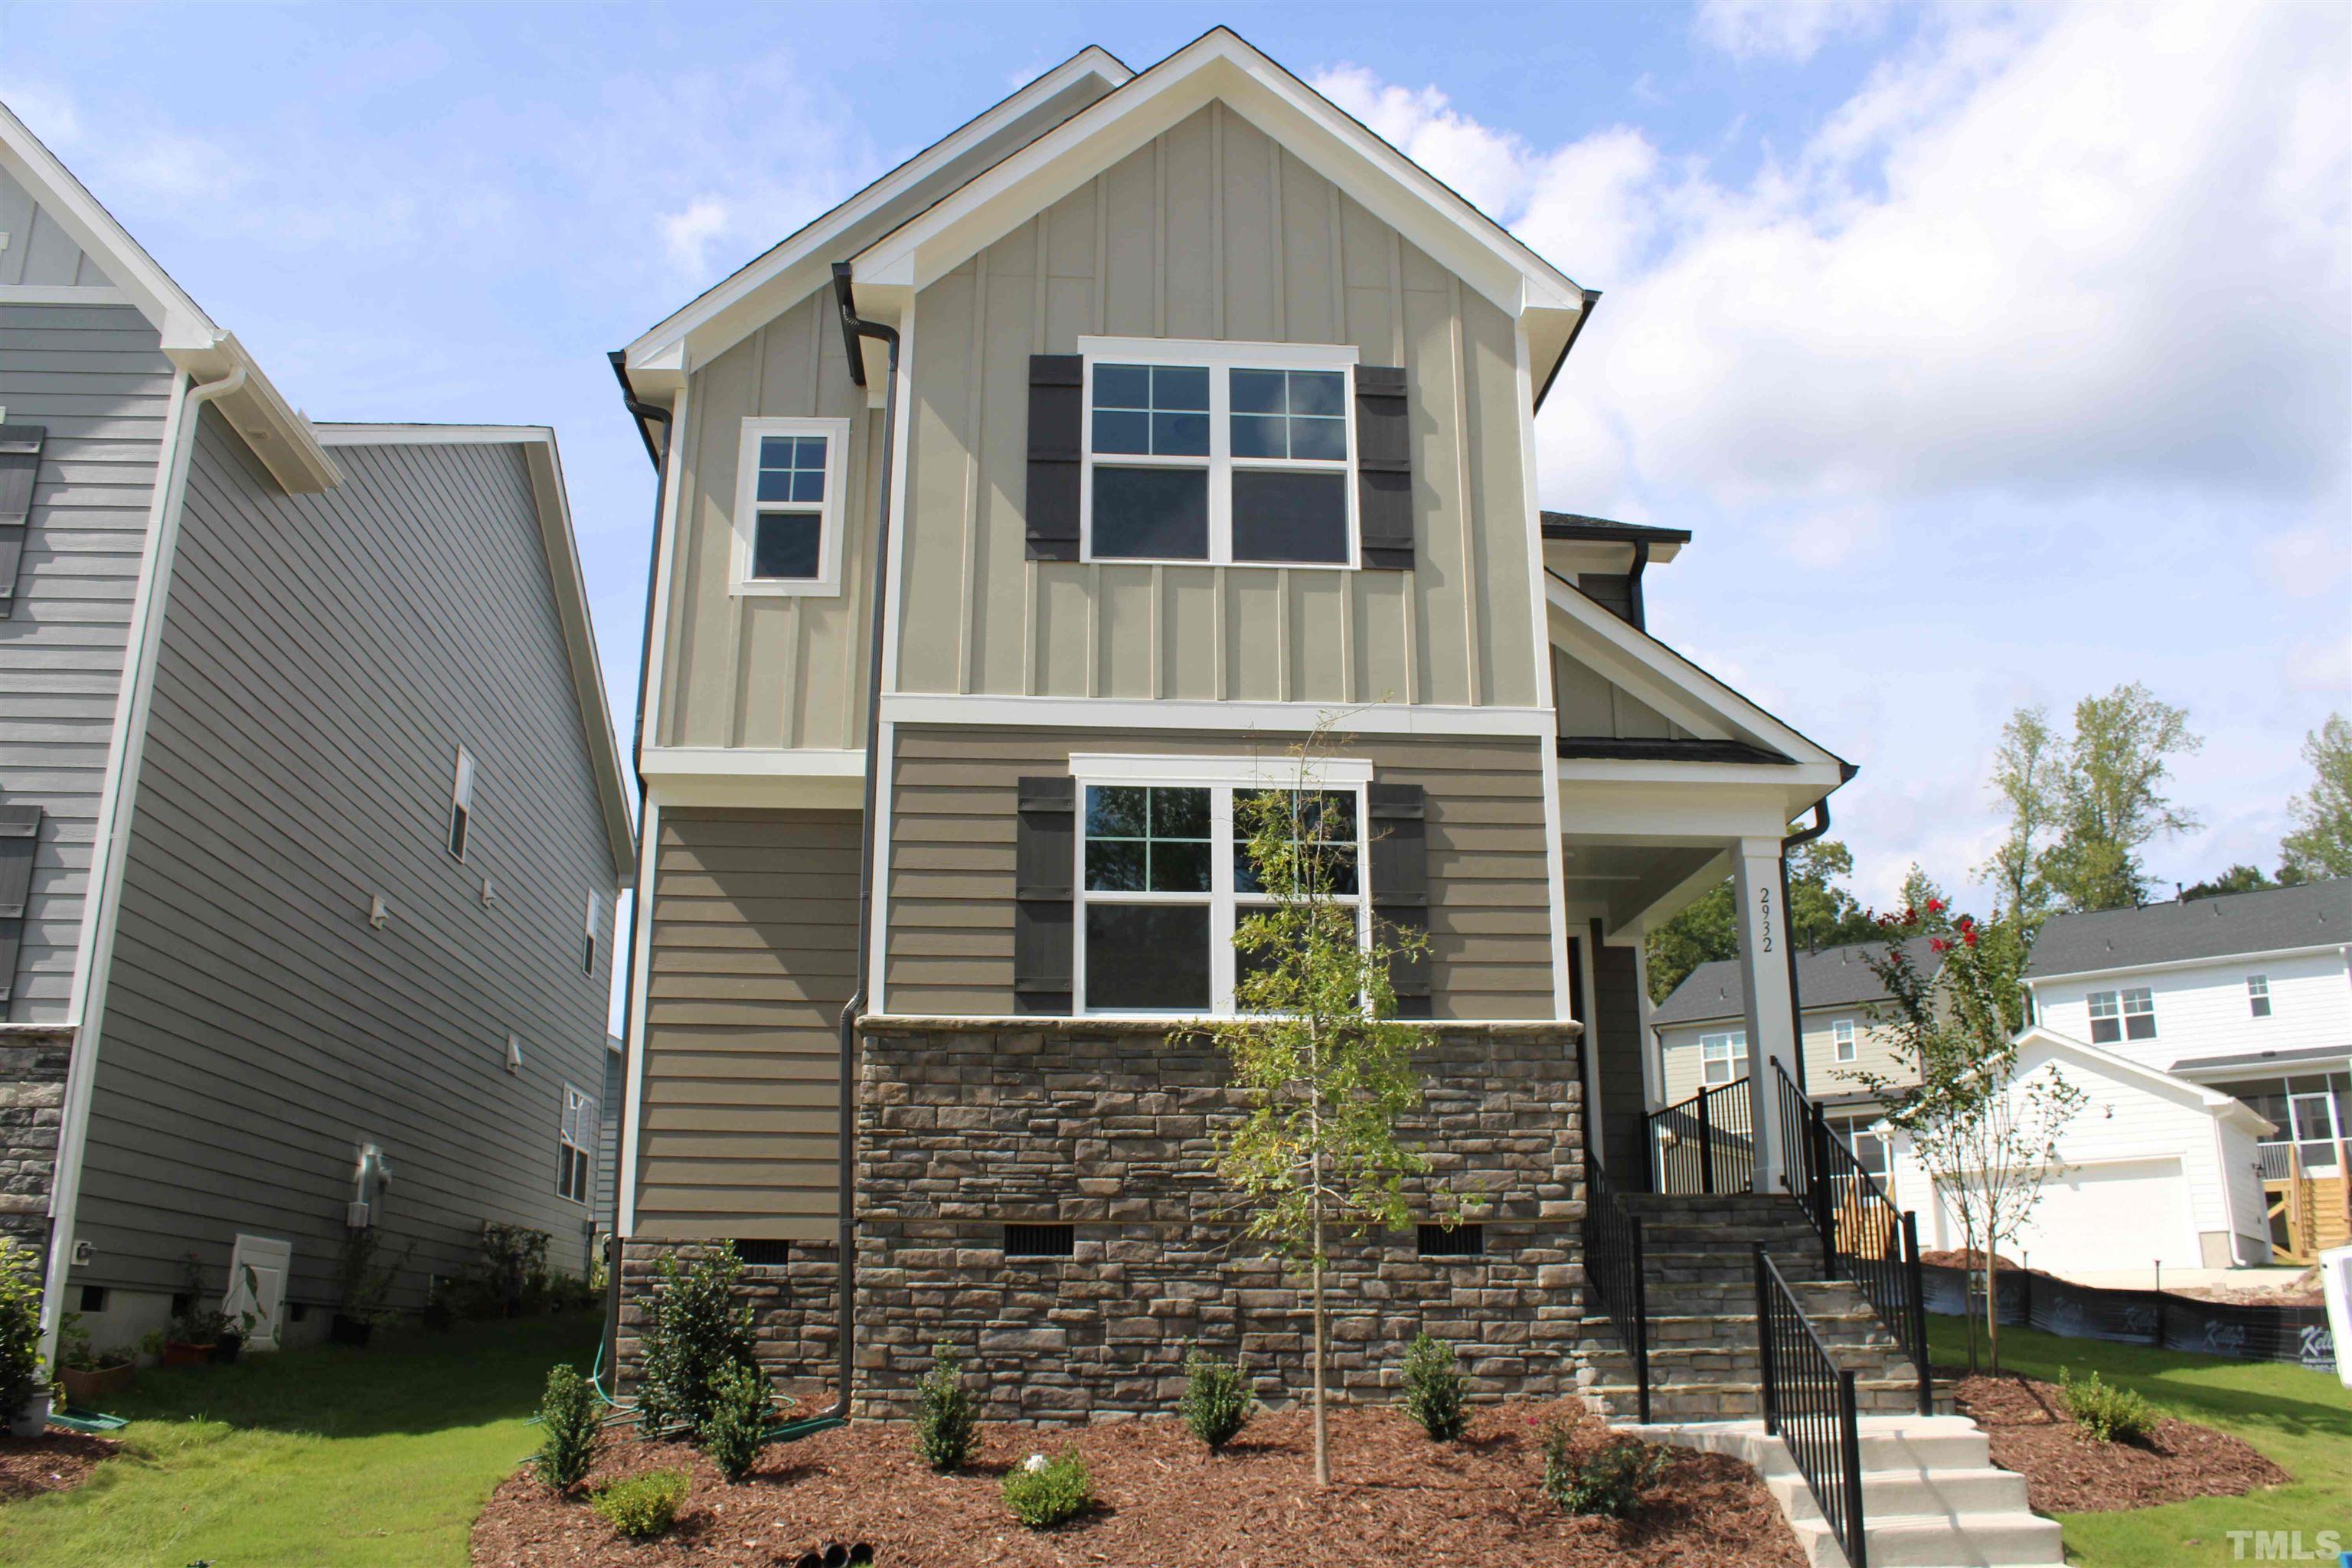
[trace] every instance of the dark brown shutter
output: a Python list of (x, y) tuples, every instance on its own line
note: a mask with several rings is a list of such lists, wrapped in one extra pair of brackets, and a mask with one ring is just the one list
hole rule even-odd
[(1082, 356), (1036, 354), (1030, 356), (1030, 382), (1026, 516), (1026, 557), (1032, 560), (1076, 562), (1079, 559), (1081, 459), (1084, 422)]
[(1402, 368), (1359, 365), (1355, 371), (1356, 433), (1359, 477), (1359, 520), (1362, 566), (1368, 569), (1411, 571), (1415, 563), (1410, 436), (1405, 375)]
[[(1406, 936), (1427, 936), (1428, 890), (1424, 792), (1422, 786), (1375, 782), (1369, 785), (1367, 800), (1371, 900), (1375, 928), (1381, 941), (1392, 943)], [(1400, 1017), (1423, 1018), (1433, 1016), (1429, 959), (1424, 942), (1418, 953), (1396, 955), (1391, 963), (1391, 981)]]
[(1015, 1012), (1026, 1016), (1069, 1016), (1074, 1010), (1073, 952), (1075, 893), (1073, 876), (1076, 850), (1076, 781), (1068, 776), (1022, 776), (1018, 781), (1013, 980)]
[(28, 904), (33, 868), (44, 809), (37, 805), (0, 805), (0, 1002), (11, 996)]
[(12, 616), (19, 569), (27, 536), (31, 503), (46, 437), (44, 426), (10, 424), (0, 426), (0, 619)]

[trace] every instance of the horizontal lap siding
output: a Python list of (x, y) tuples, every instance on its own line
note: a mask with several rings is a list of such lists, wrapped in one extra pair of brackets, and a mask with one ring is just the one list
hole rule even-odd
[[(1066, 774), (1072, 752), (1198, 755), (1286, 754), (1296, 736), (900, 726), (896, 731), (885, 1002), (894, 1015), (1011, 1015), (1016, 781), (1024, 774)], [(1531, 741), (1382, 738), (1343, 746), (1338, 754), (1370, 759), (1382, 782), (1421, 784), (1426, 792), (1433, 1007), (1438, 1019), (1550, 1018), (1553, 1002), (1540, 754)]]
[(653, 1239), (829, 1238), (837, 1211), (838, 1017), (854, 987), (859, 813), (845, 811), (775, 812), (669, 810), (660, 817), (645, 1019), (644, 1080), (635, 1237)]
[[(128, 636), (173, 377), (154, 330), (129, 307), (0, 306), (0, 399), (10, 423), (44, 426), (46, 436), (10, 616), (0, 627), (0, 802), (40, 805), (45, 812), (13, 995), (0, 1014), (13, 1022), (62, 1020), (68, 1005)], [(104, 279), (73, 276), (72, 258), (21, 255), (13, 242), (0, 262), (33, 267), (28, 281), (103, 284)], [(63, 238), (43, 215), (30, 238)]]

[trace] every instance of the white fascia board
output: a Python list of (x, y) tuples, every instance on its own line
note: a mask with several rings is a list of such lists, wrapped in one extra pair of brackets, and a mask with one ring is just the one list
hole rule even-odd
[(1068, 759), (1068, 773), (1078, 780), (1112, 784), (1202, 784), (1255, 788), (1282, 788), (1300, 780), (1302, 771), (1309, 783), (1336, 787), (1361, 786), (1372, 782), (1374, 766), (1369, 760), (1323, 756), (1305, 763), (1288, 756), (1180, 756), (1121, 753), (1073, 752)]
[(868, 246), (853, 263), (860, 284), (917, 290), (1217, 98), (1456, 274), (1516, 321), (1532, 310), (1574, 314), (1584, 309), (1583, 290), (1448, 187), (1229, 30), (1220, 26)]
[(325, 422), (313, 426), (322, 446), (506, 445), (553, 442), (551, 427), (541, 426), (509, 426), (417, 423), (375, 424)]
[(1810, 802), (1840, 786), (1840, 773), (1834, 765), (1815, 763), (1717, 763), (1623, 760), (1604, 758), (1562, 758), (1558, 760), (1557, 775), (1563, 785), (1591, 784), (1709, 784), (1752, 786), (1776, 790), (1791, 801)]
[(758, 749), (710, 747), (646, 747), (644, 752), (640, 769), (649, 782), (658, 779), (738, 777), (766, 778), (863, 778), (865, 754), (858, 749)]
[[(661, 384), (664, 373), (682, 376), (688, 370), (688, 341), (694, 338), (697, 361), (705, 361), (826, 281), (834, 257), (826, 249), (840, 233), (875, 213), (941, 167), (992, 137), (1013, 121), (1091, 76), (1117, 89), (1133, 78), (1130, 70), (1101, 47), (1091, 45), (836, 205), (647, 331), (625, 349), (625, 363), (635, 382), (641, 371), (651, 374), (639, 384), (640, 393)], [(731, 337), (701, 331), (739, 310), (755, 319)], [(761, 303), (772, 297), (772, 310)]]
[(2204, 967), (2230, 966), (2256, 962), (2346, 952), (2346, 944), (2333, 942), (2283, 949), (2253, 950), (2242, 952), (2084, 970), (2046, 973), (2023, 978), (2029, 991), (2047, 984), (2063, 981), (2084, 981), (2165, 971), (2189, 971)]
[(1070, 698), (971, 694), (886, 693), (882, 700), (885, 718), (898, 724), (1034, 726), (1071, 729), (1198, 729), (1237, 732), (1262, 731), (1293, 734), (1311, 731), (1326, 720), (1339, 735), (1403, 735), (1550, 738), (1556, 731), (1556, 716), (1549, 708), (1384, 703), (1349, 706), (1299, 701)]

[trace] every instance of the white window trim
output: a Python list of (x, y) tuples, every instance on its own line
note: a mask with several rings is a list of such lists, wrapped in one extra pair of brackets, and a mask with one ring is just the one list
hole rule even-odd
[[(594, 1196), (594, 1173), (596, 1152), (593, 1140), (599, 1126), (600, 1105), (596, 1098), (584, 1093), (567, 1081), (562, 1083), (559, 1103), (559, 1188), (557, 1195), (565, 1201), (593, 1207)], [(583, 1171), (583, 1195), (575, 1197), (562, 1185), (562, 1151), (569, 1149), (575, 1157), (575, 1168)], [(581, 1136), (591, 1141), (583, 1142), (566, 1128), (567, 1121), (580, 1130)], [(580, 1102), (577, 1121), (573, 1121), (573, 1100)]]
[[(1081, 561), (1114, 564), (1219, 565), (1290, 571), (1358, 571), (1361, 561), (1354, 374), (1360, 354), (1354, 345), (1121, 338), (1081, 336), (1076, 344), (1083, 360), (1080, 497)], [(1279, 471), (1344, 473), (1348, 559), (1340, 563), (1235, 562), (1232, 553), (1231, 475), (1237, 464), (1231, 452), (1230, 371), (1235, 369), (1329, 371), (1342, 373), (1347, 456), (1344, 460), (1239, 458), (1238, 467)], [(1097, 362), (1202, 367), (1209, 371), (1210, 454), (1205, 458), (1128, 454), (1095, 456), (1092, 435), (1094, 371)], [(1208, 553), (1204, 558), (1097, 557), (1093, 548), (1094, 468), (1097, 461), (1118, 467), (1203, 468), (1208, 474)]]
[[(760, 416), (742, 419), (740, 433), (730, 592), (740, 596), (836, 596), (841, 593), (842, 520), (845, 516), (844, 489), (851, 422), (845, 418), (798, 416)], [(825, 499), (819, 504), (820, 539), (818, 574), (811, 579), (756, 579), (751, 574), (758, 510), (757, 489), (760, 440), (779, 436), (826, 437)]]
[(1858, 1038), (1856, 1026), (1852, 1019), (1841, 1019), (1832, 1022), (1832, 1034), (1834, 1060), (1840, 1063), (1851, 1063), (1858, 1060)]
[(2247, 976), (2245, 984), (2251, 1016), (2258, 1018), (2275, 1017), (2275, 1007), (2266, 973), (2254, 973)]
[[(1356, 908), (1359, 942), (1370, 944), (1370, 900), (1367, 787), (1372, 764), (1358, 760), (1318, 761), (1302, 779), (1298, 767), (1274, 758), (1183, 758), (1076, 753), (1070, 757), (1070, 772), (1076, 786), (1073, 876), (1073, 1013), (1077, 1016), (1181, 1019), (1234, 1016), (1235, 954), (1231, 939), (1244, 910), (1261, 906), (1251, 895), (1236, 895), (1234, 872), (1233, 792), (1298, 788), (1354, 797), (1359, 892), (1334, 900)], [(1086, 1000), (1088, 903), (1192, 904), (1209, 908), (1210, 1010), (1204, 1014), (1089, 1008)], [(1091, 785), (1209, 788), (1211, 888), (1206, 893), (1093, 892), (1086, 887), (1087, 790)]]
[[(449, 808), (445, 819), (444, 851), (461, 864), (467, 863), (467, 856), (472, 846), (473, 790), (475, 769), (469, 752), (461, 744), (457, 749)], [(465, 828), (462, 839), (457, 837), (457, 818), (460, 812), (464, 814)]]
[[(1746, 1045), (1744, 1030), (1709, 1032), (1700, 1037), (1700, 1083), (1703, 1088), (1727, 1087), (1745, 1076)], [(1727, 1042), (1728, 1054), (1722, 1059), (1733, 1069), (1730, 1077), (1717, 1082), (1709, 1078), (1708, 1069), (1711, 1064), (1708, 1056), (1709, 1046), (1717, 1041)]]
[(600, 946), (600, 927), (603, 916), (603, 896), (598, 889), (593, 888), (588, 890), (583, 934), (583, 973), (593, 975), (596, 953)]

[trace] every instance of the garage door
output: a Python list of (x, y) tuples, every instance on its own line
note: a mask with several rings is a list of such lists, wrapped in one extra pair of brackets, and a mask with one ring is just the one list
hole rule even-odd
[[(2079, 1166), (2045, 1184), (2032, 1219), (2014, 1240), (2003, 1243), (2002, 1255), (2053, 1272), (2145, 1268), (2158, 1261), (2169, 1268), (2200, 1267), (2202, 1257), (2191, 1223), (2186, 1182), (2179, 1157)], [(1961, 1230), (1947, 1202), (1940, 1221), (1947, 1246), (1958, 1247)]]

